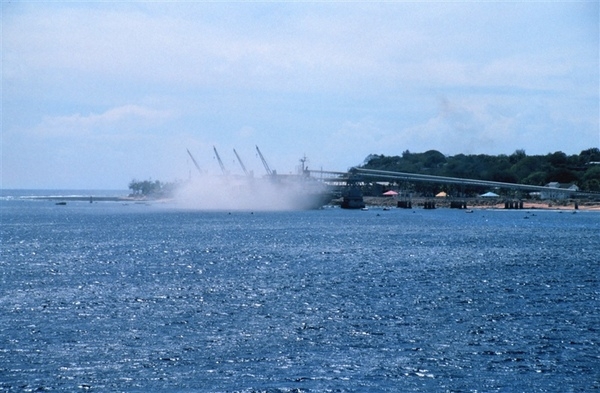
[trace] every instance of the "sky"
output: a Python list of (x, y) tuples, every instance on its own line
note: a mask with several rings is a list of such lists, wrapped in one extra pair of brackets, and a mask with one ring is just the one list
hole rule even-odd
[(369, 154), (400, 155), (407, 150), (417, 153), (435, 149), (449, 156), (459, 154), (510, 154), (519, 149), (531, 155), (561, 151), (571, 155), (600, 145), (599, 8), (598, 1), (540, 2), (511, 1), (397, 2), (158, 2), (15, 2), (2, 0), (1, 160), (0, 178), (3, 189), (127, 189), (130, 180), (183, 181), (196, 171), (185, 149), (191, 151), (204, 172), (219, 173), (213, 145), (230, 173), (243, 173), (232, 150), (237, 150), (246, 167), (260, 177), (265, 171), (254, 147), (258, 145), (270, 167), (280, 173), (294, 173), (305, 155), (309, 169), (344, 171), (363, 162)]

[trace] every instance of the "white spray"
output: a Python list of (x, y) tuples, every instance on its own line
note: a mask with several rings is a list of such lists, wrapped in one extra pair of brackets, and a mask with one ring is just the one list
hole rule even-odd
[(303, 210), (317, 207), (326, 202), (327, 193), (324, 185), (316, 181), (306, 180), (299, 176), (289, 177), (273, 177), (259, 178), (232, 176), (215, 176), (204, 174), (182, 185), (175, 191), (174, 202), (178, 207), (189, 209), (206, 210), (278, 211)]

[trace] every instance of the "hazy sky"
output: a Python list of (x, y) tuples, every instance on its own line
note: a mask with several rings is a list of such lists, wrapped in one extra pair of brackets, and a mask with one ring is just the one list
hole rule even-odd
[(305, 153), (312, 169), (343, 170), (362, 163), (368, 154), (400, 155), (403, 151), (422, 152), (435, 148), (445, 154), (510, 154), (520, 148), (533, 155), (559, 151), (572, 154), (600, 145), (599, 116), (599, 2), (387, 2), (383, 3), (267, 2), (243, 3), (201, 2), (2, 2), (2, 100), (1, 179), (3, 188), (93, 188), (126, 189), (131, 179), (185, 180), (194, 168), (185, 151), (189, 148), (202, 168), (213, 173), (219, 171), (212, 149), (215, 144), (229, 171), (242, 173), (233, 153), (234, 147), (257, 176), (265, 173), (253, 146), (258, 145), (272, 168), (281, 173), (293, 172)]

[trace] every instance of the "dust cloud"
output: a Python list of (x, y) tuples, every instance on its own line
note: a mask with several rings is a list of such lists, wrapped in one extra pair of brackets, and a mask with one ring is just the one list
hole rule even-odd
[(214, 176), (205, 174), (198, 178), (180, 185), (174, 194), (173, 203), (180, 208), (197, 210), (246, 211), (281, 211), (304, 210), (318, 208), (328, 202), (328, 193), (326, 187), (317, 181), (305, 180), (299, 176), (289, 177), (258, 178), (230, 176)]

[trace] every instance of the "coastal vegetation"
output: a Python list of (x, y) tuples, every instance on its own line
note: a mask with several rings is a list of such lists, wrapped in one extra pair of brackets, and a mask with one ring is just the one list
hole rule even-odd
[[(560, 151), (543, 155), (527, 155), (524, 150), (517, 150), (510, 155), (470, 155), (460, 154), (453, 156), (447, 156), (436, 150), (431, 150), (421, 153), (413, 153), (407, 150), (400, 156), (370, 155), (364, 161), (362, 168), (380, 170), (453, 177), (543, 186), (551, 182), (574, 184), (578, 186), (581, 191), (600, 192), (600, 148), (591, 148), (583, 151), (578, 154), (568, 155)], [(441, 190), (439, 185), (420, 183), (413, 185), (415, 191), (427, 193)], [(453, 185), (444, 185), (442, 188), (452, 191)]]
[(162, 182), (158, 180), (153, 181), (149, 180), (140, 181), (133, 179), (129, 184), (129, 188), (131, 192), (130, 196), (136, 198), (148, 198), (146, 197), (157, 198), (166, 197), (170, 196), (176, 187), (177, 183)]

